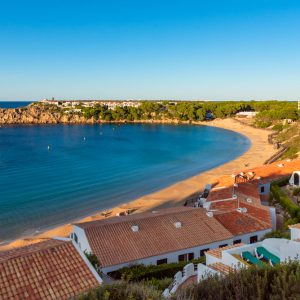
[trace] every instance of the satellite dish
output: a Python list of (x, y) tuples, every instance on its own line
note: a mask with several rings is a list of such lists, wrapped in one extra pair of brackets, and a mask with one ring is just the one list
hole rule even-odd
[(233, 194), (232, 197), (232, 199), (237, 199), (237, 195), (235, 194)]

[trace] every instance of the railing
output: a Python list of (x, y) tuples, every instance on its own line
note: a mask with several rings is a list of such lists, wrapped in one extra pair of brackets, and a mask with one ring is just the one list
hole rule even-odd
[(182, 272), (180, 271), (175, 274), (174, 279), (167, 289), (165, 289), (162, 295), (163, 297), (168, 298), (177, 291), (178, 287), (182, 284), (189, 278), (195, 275), (197, 275), (197, 265), (192, 264), (194, 263), (189, 263), (191, 264), (188, 264), (184, 267)]

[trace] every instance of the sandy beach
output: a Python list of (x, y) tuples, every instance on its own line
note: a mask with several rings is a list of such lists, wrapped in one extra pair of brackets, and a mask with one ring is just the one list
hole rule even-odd
[[(262, 164), (277, 151), (268, 142), (268, 137), (270, 131), (262, 129), (257, 129), (243, 124), (233, 119), (225, 119), (223, 120), (215, 120), (208, 123), (201, 123), (204, 125), (218, 127), (231, 130), (242, 134), (248, 137), (251, 142), (251, 146), (248, 151), (238, 158), (220, 166), (179, 182), (153, 193), (139, 198), (109, 210), (111, 212), (110, 216), (114, 216), (118, 213), (133, 209), (139, 212), (165, 207), (182, 205), (187, 200), (193, 197), (202, 190), (206, 183), (214, 183), (216, 179), (225, 174), (232, 174), (233, 172), (244, 168), (246, 163), (250, 168)], [(34, 236), (30, 236), (25, 238), (16, 240), (0, 247), (0, 251), (27, 245), (56, 236), (66, 237), (70, 234), (72, 227), (70, 223), (57, 227)], [(78, 222), (84, 222), (104, 218), (100, 211), (91, 216), (82, 219)]]

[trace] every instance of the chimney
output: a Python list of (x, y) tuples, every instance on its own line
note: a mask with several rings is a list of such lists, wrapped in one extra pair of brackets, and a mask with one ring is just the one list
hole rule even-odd
[(139, 226), (137, 225), (132, 225), (131, 228), (133, 232), (138, 232), (139, 230)]
[(180, 222), (176, 222), (175, 221), (174, 226), (179, 229), (180, 228), (182, 227), (182, 223)]

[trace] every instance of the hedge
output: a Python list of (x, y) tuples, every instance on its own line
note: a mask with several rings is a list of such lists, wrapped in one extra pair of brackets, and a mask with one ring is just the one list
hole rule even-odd
[(117, 279), (122, 279), (128, 281), (135, 281), (150, 280), (154, 278), (156, 279), (173, 278), (178, 271), (182, 271), (184, 266), (191, 262), (196, 263), (205, 262), (205, 257), (188, 262), (184, 261), (185, 262), (167, 264), (157, 265), (152, 265), (146, 266), (141, 264), (139, 265), (134, 265), (129, 267), (125, 267), (116, 271), (112, 272), (109, 274), (112, 278)]
[(226, 276), (212, 276), (195, 285), (192, 285), (184, 289), (180, 289), (172, 299), (181, 300), (225, 300), (229, 299), (242, 300), (257, 300), (271, 300), (300, 299), (300, 267), (299, 262), (295, 261), (294, 262), (282, 263), (273, 267), (266, 264), (263, 268), (243, 268), (239, 271), (233, 272)]
[(162, 292), (154, 287), (140, 283), (131, 283), (121, 282), (123, 283), (118, 283), (111, 285), (102, 285), (97, 288), (91, 290), (87, 293), (80, 296), (74, 299), (81, 300), (166, 300), (162, 296)]
[(285, 222), (285, 226), (291, 225), (300, 222), (300, 207), (293, 202), (281, 189), (280, 186), (285, 186), (288, 182), (289, 178), (284, 178), (286, 179), (282, 179), (275, 182), (271, 185), (271, 191), (273, 196), (276, 200), (286, 212), (288, 212), (291, 217), (291, 219), (290, 219)]

